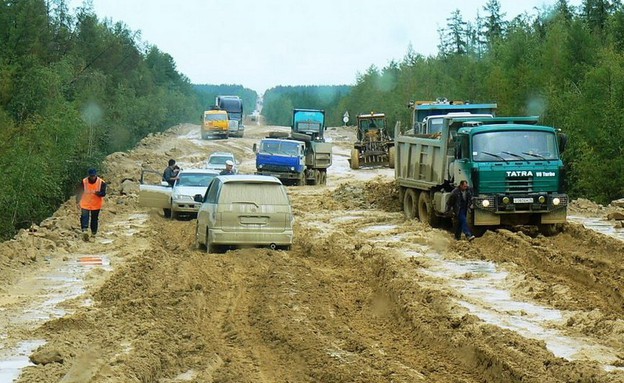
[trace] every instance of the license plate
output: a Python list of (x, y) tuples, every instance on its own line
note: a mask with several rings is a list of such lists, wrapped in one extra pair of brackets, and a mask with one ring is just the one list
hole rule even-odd
[(513, 203), (519, 203), (517, 204), (528, 203), (533, 203), (533, 198), (513, 198)]

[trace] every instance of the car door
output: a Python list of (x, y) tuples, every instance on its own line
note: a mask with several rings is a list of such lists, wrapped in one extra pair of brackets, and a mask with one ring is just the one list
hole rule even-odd
[(154, 184), (144, 183), (145, 177), (147, 174), (152, 175), (152, 182), (154, 179), (153, 174), (160, 176), (159, 172), (151, 170), (142, 170), (141, 175), (141, 183), (139, 186), (139, 205), (143, 207), (149, 207), (167, 209), (171, 207), (171, 201), (172, 187), (161, 184)]

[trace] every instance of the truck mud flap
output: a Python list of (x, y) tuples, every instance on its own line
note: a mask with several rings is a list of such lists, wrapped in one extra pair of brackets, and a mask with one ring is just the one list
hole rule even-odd
[(561, 208), (541, 215), (541, 220), (540, 220), (542, 224), (548, 224), (565, 223), (567, 218), (567, 209), (565, 208)]

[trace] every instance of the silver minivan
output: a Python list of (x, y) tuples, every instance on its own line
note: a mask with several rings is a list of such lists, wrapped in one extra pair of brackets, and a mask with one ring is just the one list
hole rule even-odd
[(270, 176), (248, 175), (216, 176), (210, 184), (204, 196), (196, 196), (196, 201), (202, 203), (197, 216), (196, 235), (196, 243), (199, 248), (205, 248), (208, 253), (215, 252), (220, 248), (229, 247), (264, 246), (289, 250), (293, 240), (293, 223), (294, 219), (289, 199), (285, 188), (277, 178)]

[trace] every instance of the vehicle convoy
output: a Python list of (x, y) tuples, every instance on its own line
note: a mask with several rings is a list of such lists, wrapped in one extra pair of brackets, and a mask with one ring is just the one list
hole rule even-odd
[(266, 138), (261, 140), (259, 145), (253, 145), (256, 153), (256, 174), (274, 176), (285, 182), (290, 182), (300, 186), (310, 184), (325, 185), (327, 176), (327, 169), (332, 163), (332, 144), (324, 141), (325, 121), (325, 114), (323, 110), (301, 109), (294, 109), (293, 114), (293, 122), (290, 134), (278, 132), (273, 132)]
[(229, 134), (229, 126), (228, 115), (226, 111), (218, 109), (215, 106), (215, 109), (204, 111), (202, 119), (201, 136), (202, 139), (208, 139), (216, 137), (223, 138), (228, 138)]
[(215, 104), (216, 107), (227, 112), (229, 121), (229, 137), (243, 137), (245, 128), (243, 118), (243, 101), (239, 96), (229, 95), (220, 95), (216, 97)]
[(396, 156), (395, 173), (405, 216), (409, 219), (417, 218), (435, 227), (446, 217), (446, 205), (452, 189), (462, 180), (466, 180), (473, 189), (473, 210), (469, 216), (469, 222), (477, 236), (489, 227), (505, 225), (536, 225), (544, 235), (551, 235), (557, 232), (558, 224), (566, 222), (568, 196), (563, 192), (563, 164), (559, 156), (565, 148), (566, 137), (552, 127), (537, 125), (538, 117), (447, 116), (442, 118), (442, 124), (435, 124), (441, 128), (433, 134), (428, 130), (411, 135), (402, 135), (396, 130), (395, 135)]
[(395, 152), (391, 149), (394, 145), (394, 141), (391, 136), (388, 128), (385, 114), (372, 112), (368, 114), (361, 114), (357, 116), (357, 140), (354, 144), (354, 148), (351, 150), (350, 165), (351, 169), (357, 169), (361, 167), (379, 165), (394, 167), (394, 159), (390, 156)]
[(201, 204), (197, 217), (196, 230), (196, 243), (199, 248), (205, 248), (209, 253), (217, 251), (219, 247), (228, 246), (269, 246), (273, 248), (290, 249), (293, 239), (293, 224), (294, 218), (286, 190), (280, 181), (274, 177), (251, 175), (239, 175), (235, 176), (218, 176), (214, 178), (204, 195), (195, 195), (195, 201)]
[(159, 184), (145, 184), (141, 181), (139, 195), (139, 205), (145, 207), (151, 207), (163, 209), (165, 217), (174, 219), (182, 215), (193, 215), (198, 212), (200, 204), (194, 201), (194, 195), (204, 195), (207, 188), (213, 178), (219, 175), (219, 170), (201, 169), (182, 169), (178, 175), (178, 178), (172, 187), (164, 181)]

